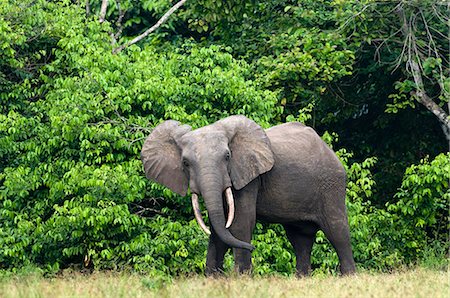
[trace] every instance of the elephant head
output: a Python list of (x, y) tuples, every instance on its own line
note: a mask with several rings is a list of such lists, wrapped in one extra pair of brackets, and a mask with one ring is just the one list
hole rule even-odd
[[(253, 245), (236, 239), (227, 229), (231, 224), (234, 214), (234, 206), (231, 187), (237, 190), (241, 189), (260, 175), (268, 171), (273, 167), (274, 161), (269, 139), (262, 128), (253, 121), (243, 116), (231, 116), (215, 123), (192, 131), (189, 125), (181, 125), (178, 121), (169, 120), (162, 123), (155, 128), (145, 142), (141, 152), (141, 157), (147, 178), (159, 182), (178, 194), (185, 196), (189, 185), (192, 193), (192, 201), (196, 218), (199, 224), (205, 231), (209, 231), (202, 220), (198, 206), (198, 195), (202, 195), (204, 199), (212, 227), (222, 241), (232, 247), (253, 250)], [(224, 192), (229, 206), (229, 211), (227, 223), (225, 223), (223, 200)]]

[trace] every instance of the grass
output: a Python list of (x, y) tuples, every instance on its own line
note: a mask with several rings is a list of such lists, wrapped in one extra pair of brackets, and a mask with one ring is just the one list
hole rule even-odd
[(450, 293), (449, 278), (449, 271), (441, 271), (418, 268), (417, 269), (387, 274), (373, 273), (360, 273), (354, 276), (346, 277), (320, 276), (298, 279), (291, 277), (252, 277), (245, 276), (213, 279), (200, 276), (173, 279), (167, 278), (152, 278), (136, 274), (114, 273), (96, 273), (88, 275), (75, 274), (54, 278), (46, 278), (29, 276), (25, 277), (14, 276), (0, 280), (0, 297), (4, 298), (15, 297), (97, 297), (204, 297), (434, 297), (449, 297)]

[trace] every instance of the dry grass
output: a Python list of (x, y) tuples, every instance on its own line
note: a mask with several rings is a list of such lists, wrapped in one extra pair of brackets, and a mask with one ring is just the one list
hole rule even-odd
[(0, 297), (96, 297), (212, 297), (434, 297), (450, 297), (449, 278), (449, 271), (434, 271), (423, 269), (417, 269), (389, 274), (376, 274), (362, 273), (349, 277), (340, 277), (322, 276), (299, 279), (293, 278), (271, 277), (238, 277), (213, 279), (201, 277), (180, 278), (172, 280), (156, 279), (139, 275), (98, 273), (90, 275), (71, 274), (70, 276), (49, 279), (28, 277), (21, 279), (17, 277), (6, 279), (0, 282)]

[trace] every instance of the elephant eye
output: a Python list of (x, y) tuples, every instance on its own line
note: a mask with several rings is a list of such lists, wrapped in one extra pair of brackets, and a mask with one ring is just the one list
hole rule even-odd
[(189, 162), (185, 159), (183, 159), (183, 166), (186, 168), (190, 167), (189, 166)]

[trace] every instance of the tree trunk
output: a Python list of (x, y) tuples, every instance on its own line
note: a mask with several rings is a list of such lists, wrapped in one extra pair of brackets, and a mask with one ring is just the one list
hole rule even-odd
[(418, 63), (412, 58), (409, 62), (414, 80), (417, 87), (417, 91), (412, 94), (417, 97), (418, 101), (422, 104), (431, 112), (437, 117), (440, 123), (445, 136), (449, 144), (450, 149), (450, 119), (448, 114), (437, 104), (428, 96), (424, 89), (424, 87), (421, 72)]

